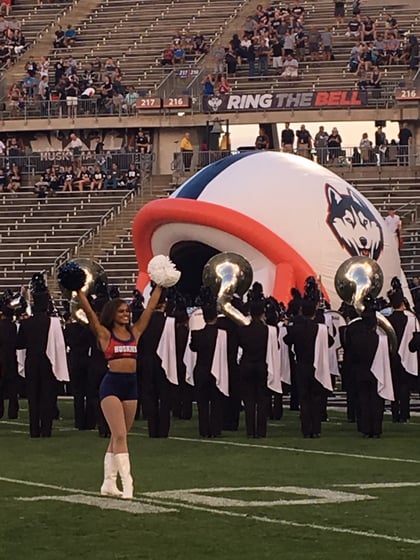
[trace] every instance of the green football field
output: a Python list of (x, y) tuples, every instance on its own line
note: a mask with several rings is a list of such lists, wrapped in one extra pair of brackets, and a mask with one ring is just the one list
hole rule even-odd
[(63, 419), (56, 422), (52, 439), (30, 439), (27, 434), (27, 412), (23, 411), (18, 421), (0, 421), (0, 559), (21, 560), (100, 559), (198, 560), (203, 559), (276, 559), (287, 560), (420, 559), (420, 418), (416, 417), (407, 425), (392, 424), (387, 416), (381, 440), (362, 439), (339, 412), (332, 411), (319, 440), (304, 439), (300, 436), (297, 412), (286, 411), (283, 420), (269, 423), (269, 438), (260, 440), (246, 439), (243, 429), (215, 440), (199, 439), (196, 421), (173, 421), (170, 439), (148, 439), (145, 421), (137, 421), (129, 439), (136, 497), (131, 501), (100, 497), (98, 492), (102, 479), (102, 461), (107, 443), (93, 432), (80, 432), (72, 429), (71, 402), (59, 403)]

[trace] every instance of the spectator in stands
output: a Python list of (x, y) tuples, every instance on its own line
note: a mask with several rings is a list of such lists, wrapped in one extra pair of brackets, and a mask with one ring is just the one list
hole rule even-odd
[(64, 181), (63, 182), (63, 192), (72, 192), (73, 188), (73, 183), (75, 178), (75, 174), (74, 170), (73, 165), (68, 165), (65, 170), (63, 177)]
[(66, 101), (67, 107), (68, 117), (74, 119), (75, 119), (77, 115), (78, 97), (79, 92), (76, 79), (70, 79), (67, 86), (65, 88)]
[(142, 154), (146, 154), (150, 152), (151, 145), (150, 143), (150, 139), (144, 132), (141, 128), (140, 128), (135, 138), (136, 150), (138, 153)]
[(227, 94), (231, 93), (231, 89), (232, 89), (231, 85), (228, 81), (226, 77), (227, 76), (222, 75), (219, 83), (217, 89), (218, 94)]
[(406, 122), (404, 122), (401, 127), (398, 135), (399, 141), (399, 163), (404, 166), (409, 165), (409, 157), (410, 147), (412, 143), (413, 139), (413, 135)]
[(97, 81), (95, 73), (94, 74), (92, 63), (86, 63), (84, 66), (83, 72), (80, 78), (80, 87), (82, 88), (86, 88), (90, 86), (93, 86), (96, 81)]
[(50, 91), (48, 81), (48, 76), (43, 76), (39, 82), (38, 87), (38, 94), (40, 101), (40, 106), (41, 116), (46, 116), (48, 113), (48, 106), (50, 98)]
[(0, 36), (5, 36), (5, 34), (8, 28), (9, 24), (7, 20), (5, 19), (4, 15), (0, 14)]
[(290, 31), (292, 30), (288, 30), (285, 35), (283, 44), (284, 46), (284, 56), (286, 57), (289, 55), (293, 56), (294, 55), (295, 47), (295, 39), (294, 34)]
[(252, 39), (256, 31), (258, 25), (257, 24), (256, 20), (251, 17), (252, 16), (247, 16), (244, 25), (244, 32), (248, 37)]
[(300, 0), (295, 0), (295, 3), (290, 9), (291, 14), (297, 19), (304, 23), (305, 12), (305, 8), (300, 4)]
[(272, 57), (272, 66), (275, 72), (278, 74), (283, 65), (283, 47), (282, 43), (276, 35), (273, 42), (271, 51)]
[(264, 38), (261, 38), (258, 44), (256, 49), (258, 58), (259, 68), (259, 75), (263, 78), (267, 77), (268, 73), (269, 61), (269, 54), (271, 50)]
[(298, 78), (298, 72), (299, 64), (297, 60), (290, 54), (288, 54), (283, 64), (283, 71), (280, 77), (285, 80), (292, 80)]
[(103, 186), (103, 182), (106, 176), (99, 165), (95, 165), (90, 185), (90, 189), (93, 190), (101, 190)]
[(321, 43), (321, 34), (315, 25), (312, 25), (308, 33), (307, 37), (309, 54), (311, 61), (318, 60), (319, 56), (320, 49)]
[(126, 187), (131, 190), (134, 190), (138, 188), (138, 186), (140, 178), (140, 173), (135, 164), (134, 162), (130, 163), (129, 168), (124, 178)]
[(65, 67), (63, 58), (59, 58), (55, 63), (54, 66), (55, 72), (54, 85), (57, 86), (61, 79), (65, 74), (66, 67), (65, 69)]
[(212, 53), (214, 61), (214, 72), (217, 74), (223, 74), (225, 71), (225, 48), (221, 45), (217, 45), (213, 48)]
[(105, 76), (104, 82), (101, 86), (100, 91), (99, 105), (100, 109), (105, 111), (109, 111), (112, 103), (112, 99), (113, 85), (109, 77), (110, 76)]
[(327, 26), (321, 34), (322, 47), (324, 60), (330, 61), (332, 58), (332, 50), (333, 42), (331, 30)]
[(82, 165), (76, 174), (74, 182), (80, 192), (82, 192), (86, 189), (91, 191), (91, 186), (92, 176), (88, 169), (86, 165)]
[(49, 193), (50, 193), (54, 195), (60, 190), (63, 185), (64, 179), (64, 177), (60, 175), (57, 168), (56, 167), (52, 167), (49, 176)]
[(136, 113), (137, 99), (139, 99), (139, 95), (135, 90), (133, 86), (129, 86), (128, 91), (125, 97), (125, 105), (123, 105), (123, 107), (126, 111), (128, 114), (132, 114)]
[(111, 188), (114, 190), (118, 188), (122, 179), (118, 165), (115, 161), (111, 164), (111, 168), (107, 174), (106, 178), (103, 184), (103, 189), (105, 190)]
[(372, 143), (368, 137), (368, 133), (363, 133), (359, 145), (360, 152), (362, 164), (364, 165), (372, 163), (373, 147)]
[(45, 172), (41, 175), (40, 180), (35, 183), (34, 187), (34, 191), (37, 196), (37, 198), (42, 199), (46, 199), (50, 186), (50, 178), (51, 168), (47, 168)]
[(213, 75), (211, 74), (207, 74), (206, 78), (202, 81), (203, 87), (203, 94), (206, 95), (214, 95), (215, 89), (215, 79)]
[(76, 40), (77, 35), (77, 31), (73, 28), (71, 24), (68, 24), (67, 28), (65, 32), (64, 41), (64, 46), (68, 48), (71, 48), (74, 44)]
[(196, 35), (193, 37), (194, 53), (198, 55), (200, 55), (207, 54), (209, 49), (208, 48), (207, 42), (204, 36), (201, 32), (202, 31), (198, 31)]
[(358, 148), (356, 147), (354, 147), (351, 159), (351, 162), (352, 166), (360, 166), (361, 164), (361, 155)]
[(15, 193), (16, 192), (21, 189), (21, 174), (20, 169), (17, 164), (13, 163), (7, 177), (8, 182), (7, 187), (6, 186), (7, 191)]
[(67, 148), (72, 154), (73, 158), (73, 162), (74, 168), (78, 169), (80, 167), (83, 145), (81, 139), (74, 133), (70, 133), (70, 141), (68, 145), (67, 144)]
[(7, 188), (8, 182), (4, 167), (0, 167), (0, 192), (4, 193), (7, 192)]
[(170, 44), (162, 51), (161, 64), (163, 66), (172, 66), (174, 62), (174, 54), (173, 49), (171, 44)]
[(183, 44), (181, 44), (174, 47), (173, 52), (173, 60), (174, 64), (180, 64), (184, 63), (185, 59), (185, 51), (182, 45)]
[(182, 155), (182, 159), (185, 171), (190, 172), (193, 155), (193, 148), (190, 137), (190, 133), (186, 132), (180, 143), (180, 150)]
[(41, 80), (44, 76), (48, 78), (49, 78), (50, 59), (44, 56), (41, 57), (38, 67), (39, 69), (39, 76)]
[(329, 164), (335, 164), (338, 160), (341, 155), (341, 149), (342, 141), (341, 137), (338, 132), (338, 128), (334, 127), (328, 139), (328, 144)]
[(18, 159), (22, 154), (22, 149), (15, 136), (12, 136), (14, 137), (9, 138), (6, 143), (6, 150), (9, 162), (11, 166), (20, 160)]
[(255, 41), (251, 39), (251, 43), (247, 51), (248, 69), (248, 75), (251, 80), (255, 77), (255, 68), (256, 54)]
[(317, 161), (320, 165), (325, 165), (327, 161), (328, 140), (329, 134), (325, 131), (324, 126), (320, 126), (318, 132), (315, 136), (314, 145), (316, 149)]
[(113, 57), (108, 57), (106, 61), (105, 62), (104, 71), (105, 69), (105, 75), (109, 77), (111, 82), (113, 81), (116, 75), (117, 67), (116, 63), (113, 61)]
[(260, 127), (258, 136), (256, 138), (255, 145), (255, 149), (258, 150), (268, 150), (270, 147), (270, 143), (269, 138), (264, 129)]
[(390, 35), (393, 35), (398, 38), (399, 37), (399, 33), (398, 24), (396, 19), (391, 13), (387, 13), (386, 15), (385, 30), (385, 37), (388, 39)]
[(337, 26), (341, 25), (344, 21), (345, 12), (345, 8), (344, 4), (345, 4), (344, 0), (334, 0), (335, 7), (334, 14), (336, 21)]
[(60, 49), (65, 47), (64, 38), (65, 40), (65, 34), (63, 30), (61, 25), (57, 25), (59, 26), (55, 32), (55, 38), (53, 44), (55, 49)]
[(385, 162), (387, 158), (387, 142), (386, 135), (382, 127), (378, 127), (375, 133), (375, 149), (378, 159), (378, 163), (381, 164)]
[(352, 5), (352, 12), (354, 16), (356, 16), (360, 15), (361, 11), (360, 4), (361, 4), (361, 0), (353, 0)]
[(419, 66), (419, 43), (417, 38), (412, 32), (409, 36), (408, 57), (408, 61), (409, 69), (413, 71), (417, 70)]
[(100, 57), (96, 57), (94, 61), (92, 63), (92, 69), (97, 81), (101, 82), (103, 78), (102, 71), (102, 67), (103, 67), (101, 58)]
[(353, 16), (348, 23), (347, 28), (347, 30), (345, 34), (346, 37), (351, 38), (360, 39), (361, 37), (362, 29), (362, 25), (358, 18), (355, 16)]
[(10, 115), (13, 119), (13, 117), (17, 117), (20, 110), (23, 105), (23, 98), (22, 93), (17, 84), (15, 82), (10, 89), (8, 93), (9, 103)]
[(303, 62), (305, 60), (306, 42), (306, 37), (307, 37), (303, 29), (301, 29), (294, 34), (296, 50), (296, 57), (299, 62)]
[(10, 51), (8, 47), (6, 45), (4, 41), (0, 41), (0, 68), (4, 69), (8, 68), (8, 67), (10, 63)]
[(2, 14), (4, 13), (7, 18), (10, 14), (12, 4), (12, 0), (1, 0), (0, 7), (0, 13)]
[(293, 130), (291, 129), (290, 128), (290, 123), (286, 122), (285, 125), (285, 129), (282, 131), (281, 136), (281, 144), (283, 151), (289, 153), (293, 153), (293, 148), (295, 135)]
[(400, 62), (399, 61), (401, 54), (400, 42), (394, 34), (390, 34), (386, 42), (386, 49), (385, 53), (386, 57), (386, 63), (389, 65)]
[(229, 47), (231, 47), (231, 50), (235, 57), (236, 57), (237, 63), (241, 64), (241, 40), (238, 35), (239, 34), (235, 33), (229, 43)]
[(372, 69), (370, 77), (369, 84), (372, 88), (377, 89), (381, 89), (382, 73), (378, 67), (379, 66), (373, 66)]
[(89, 114), (94, 111), (95, 103), (94, 99), (96, 92), (95, 88), (91, 85), (85, 87), (81, 92), (80, 96), (82, 109), (82, 114)]
[(372, 42), (377, 39), (376, 38), (376, 24), (369, 16), (365, 16), (365, 17), (362, 24), (361, 35), (361, 40), (365, 42)]
[(237, 57), (233, 51), (232, 47), (230, 45), (229, 47), (225, 53), (225, 62), (228, 76), (236, 76), (237, 66)]
[(302, 124), (299, 130), (296, 131), (297, 145), (297, 154), (306, 158), (310, 158), (311, 154), (312, 144), (312, 137), (310, 133), (306, 128), (304, 124)]

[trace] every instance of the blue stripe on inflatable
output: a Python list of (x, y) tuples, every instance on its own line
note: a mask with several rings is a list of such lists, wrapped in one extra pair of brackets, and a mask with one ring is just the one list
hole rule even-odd
[(259, 151), (252, 151), (248, 152), (242, 152), (219, 160), (207, 166), (201, 170), (184, 183), (176, 193), (172, 197), (177, 198), (197, 199), (201, 194), (209, 183), (218, 175), (231, 165), (240, 160), (246, 157), (260, 153)]

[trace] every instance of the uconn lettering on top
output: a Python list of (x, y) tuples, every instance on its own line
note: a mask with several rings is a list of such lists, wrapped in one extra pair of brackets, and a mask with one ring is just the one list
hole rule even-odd
[(282, 93), (232, 94), (225, 95), (205, 96), (203, 99), (203, 110), (210, 113), (233, 111), (274, 110), (305, 109), (316, 109), (322, 107), (362, 107), (367, 105), (367, 91), (356, 91), (334, 90), (332, 91)]

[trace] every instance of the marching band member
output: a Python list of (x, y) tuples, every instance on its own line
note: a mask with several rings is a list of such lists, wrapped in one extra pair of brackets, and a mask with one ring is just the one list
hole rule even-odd
[(33, 304), (32, 308), (33, 316), (21, 322), (18, 334), (17, 349), (26, 349), (25, 365), (24, 367), (29, 408), (30, 434), (31, 438), (44, 437), (51, 437), (52, 424), (57, 412), (56, 404), (58, 391), (58, 381), (69, 381), (66, 357), (65, 343), (60, 321), (57, 317), (50, 317), (48, 313), (50, 305), (50, 298), (45, 285), (42, 290), (33, 292)]
[(392, 383), (389, 354), (388, 340), (386, 335), (377, 332), (377, 321), (375, 312), (367, 310), (363, 312), (362, 318), (352, 324), (352, 329), (347, 332), (346, 350), (349, 354), (351, 372), (357, 388), (358, 416), (358, 428), (364, 437), (379, 438), (382, 433), (382, 425), (385, 399), (392, 401), (394, 397)]
[(390, 294), (390, 302), (394, 311), (389, 317), (389, 321), (393, 327), (397, 336), (398, 350), (391, 358), (391, 368), (395, 399), (391, 405), (392, 416), (393, 422), (399, 422), (404, 423), (408, 421), (410, 417), (410, 391), (417, 381), (418, 371), (417, 357), (409, 351), (409, 344), (413, 336), (413, 333), (419, 330), (419, 324), (414, 314), (407, 312), (404, 303), (403, 291), (398, 289)]
[(248, 437), (263, 438), (267, 436), (267, 423), (269, 414), (270, 394), (270, 388), (281, 394), (280, 367), (280, 357), (277, 338), (277, 328), (273, 326), (267, 326), (264, 321), (265, 299), (262, 292), (262, 285), (256, 282), (248, 293), (251, 319), (250, 325), (241, 327), (239, 331), (239, 345), (243, 351), (239, 365), (241, 376), (241, 383), (245, 414), (246, 428)]
[(308, 438), (319, 438), (321, 431), (321, 420), (325, 390), (332, 391), (329, 363), (328, 358), (328, 348), (334, 341), (329, 337), (326, 325), (315, 322), (316, 310), (316, 305), (315, 301), (304, 299), (302, 303), (302, 320), (288, 328), (288, 333), (284, 338), (284, 342), (294, 349), (296, 360), (296, 375), (299, 393), (301, 426), (303, 437)]
[(221, 435), (222, 430), (223, 398), (229, 396), (227, 340), (226, 331), (217, 328), (217, 313), (216, 302), (209, 288), (203, 288), (200, 293), (200, 304), (202, 308), (205, 327), (199, 330), (191, 330), (190, 350), (196, 353), (196, 361), (193, 373), (198, 410), (199, 432), (201, 437), (216, 437)]

